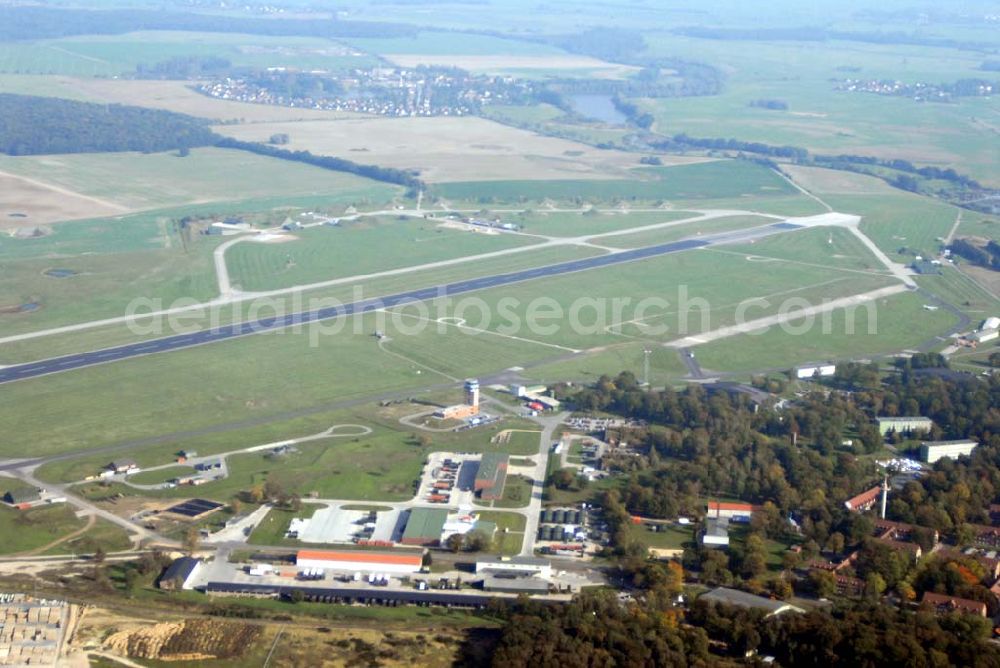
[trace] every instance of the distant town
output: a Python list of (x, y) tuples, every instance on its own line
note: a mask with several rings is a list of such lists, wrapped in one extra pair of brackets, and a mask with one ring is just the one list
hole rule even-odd
[(252, 77), (229, 77), (197, 86), (196, 90), (215, 99), (331, 111), (353, 112), (389, 116), (463, 116), (475, 113), (484, 106), (491, 104), (522, 104), (532, 99), (534, 91), (533, 85), (511, 77), (473, 75), (458, 69), (421, 67), (413, 69), (379, 67), (365, 70), (353, 70), (344, 76), (322, 71), (299, 72), (282, 68), (271, 68), (264, 74)]

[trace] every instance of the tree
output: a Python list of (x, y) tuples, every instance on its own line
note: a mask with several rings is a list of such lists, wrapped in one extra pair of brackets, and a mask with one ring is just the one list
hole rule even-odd
[(814, 570), (809, 574), (810, 581), (816, 593), (819, 598), (828, 598), (836, 593), (836, 582), (833, 574), (827, 571), (821, 570)]
[(418, 443), (420, 447), (425, 448), (429, 448), (433, 444), (433, 440), (429, 435), (425, 434), (420, 434), (418, 438)]
[(137, 589), (138, 589), (139, 575), (137, 569), (130, 566), (127, 566), (124, 570), (124, 582), (126, 594), (129, 598), (133, 598)]
[(865, 595), (872, 599), (878, 599), (886, 589), (886, 582), (879, 573), (872, 572), (866, 577), (865, 584)]
[(247, 491), (247, 495), (251, 502), (251, 503), (258, 504), (262, 503), (266, 499), (263, 484), (255, 484)]
[(194, 553), (198, 549), (200, 542), (200, 537), (199, 530), (195, 527), (191, 526), (185, 532), (182, 541), (182, 549), (190, 555)]
[(665, 571), (666, 577), (663, 586), (672, 596), (676, 596), (683, 592), (684, 576), (684, 571), (682, 565), (676, 561), (671, 561), (667, 563)]
[(269, 500), (279, 499), (285, 495), (283, 486), (277, 480), (270, 476), (269, 476), (264, 484), (263, 491), (263, 496)]
[(463, 548), (464, 538), (461, 534), (456, 533), (451, 535), (445, 540), (445, 547), (454, 553), (458, 553)]
[(230, 502), (230, 510), (234, 516), (239, 516), (243, 509), (243, 502), (238, 498), (234, 497)]
[(288, 599), (293, 603), (301, 603), (305, 598), (304, 592), (300, 589), (293, 589), (290, 593)]
[(485, 550), (489, 548), (489, 538), (481, 531), (475, 530), (468, 533), (465, 538), (464, 550), (472, 552), (477, 552)]
[(98, 546), (95, 551), (93, 555), (93, 561), (98, 564), (103, 564), (106, 558), (106, 552), (102, 546)]
[(425, 551), (422, 557), (422, 569), (429, 570), (433, 563), (433, 559), (432, 555), (430, 551)]

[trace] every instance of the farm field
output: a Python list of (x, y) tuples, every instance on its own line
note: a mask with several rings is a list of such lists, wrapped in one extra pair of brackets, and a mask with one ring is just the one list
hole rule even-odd
[(247, 242), (236, 245), (227, 251), (227, 262), (233, 283), (245, 290), (264, 290), (293, 286), (341, 277), (360, 275), (531, 244), (536, 241), (528, 237), (505, 234), (491, 235), (445, 228), (433, 221), (396, 220), (386, 218), (344, 222), (338, 228), (322, 227), (293, 232), (294, 241), (275, 244)]
[(195, 91), (187, 81), (87, 78), (53, 75), (0, 74), (0, 92), (74, 99), (88, 102), (111, 103), (161, 109), (198, 117), (217, 122), (238, 122), (242, 123), (292, 121), (329, 120), (359, 117), (359, 114), (247, 103), (208, 97)]
[(787, 369), (799, 364), (885, 354), (914, 347), (947, 333), (957, 322), (956, 317), (945, 310), (927, 311), (922, 308), (926, 300), (918, 294), (908, 293), (878, 300), (871, 314), (864, 306), (853, 310), (853, 323), (848, 311), (841, 309), (832, 312), (829, 317), (816, 317), (810, 327), (803, 321), (791, 321), (787, 330), (775, 326), (764, 333), (751, 333), (702, 345), (697, 348), (697, 359), (706, 371), (748, 371), (766, 368)]
[(454, 200), (473, 201), (484, 198), (507, 202), (555, 200), (610, 201), (618, 200), (635, 201), (685, 200), (733, 198), (747, 198), (744, 208), (751, 202), (750, 197), (761, 197), (787, 195), (794, 192), (791, 186), (769, 169), (745, 161), (727, 160), (675, 166), (637, 169), (630, 173), (632, 180), (603, 180), (590, 182), (581, 180), (511, 181), (471, 181), (439, 184), (434, 190), (439, 196)]
[(629, 178), (629, 169), (638, 166), (639, 155), (611, 150), (600, 150), (574, 142), (543, 136), (476, 117), (378, 118), (302, 123), (263, 123), (218, 126), (213, 129), (220, 134), (245, 141), (266, 141), (274, 133), (287, 133), (291, 139), (286, 148), (342, 157), (359, 163), (419, 171), (422, 179), (433, 183), (468, 180), (470, 173), (480, 180), (530, 179), (592, 179)]
[[(961, 98), (954, 104), (919, 103), (909, 98), (835, 91), (831, 79), (858, 78), (940, 83), (981, 76), (982, 54), (945, 48), (829, 42), (818, 45), (802, 42), (753, 42), (751, 49), (746, 42), (690, 38), (668, 33), (648, 36), (651, 53), (682, 57), (686, 53), (699, 53), (699, 58), (731, 73), (725, 90), (720, 96), (641, 101), (641, 106), (658, 117), (655, 129), (673, 134), (683, 132), (696, 137), (732, 137), (740, 140), (799, 146), (821, 153), (852, 153), (952, 168), (994, 185), (1000, 184), (1000, 173), (990, 141), (982, 141), (984, 133), (996, 135), (997, 98)], [(783, 100), (789, 107), (785, 112), (747, 106), (751, 100), (762, 98)], [(862, 74), (845, 73), (844, 68), (853, 68)]]
[(268, 196), (317, 196), (387, 199), (396, 191), (394, 187), (352, 175), (233, 150), (199, 147), (182, 159), (172, 152), (152, 154), (127, 153), (0, 157), (0, 170), (69, 190), (86, 196), (99, 198), (130, 209), (151, 209), (214, 201), (232, 201)]
[(378, 61), (345, 46), (322, 39), (284, 36), (278, 37), (217, 33), (151, 31), (114, 35), (94, 35), (0, 45), (0, 72), (19, 74), (48, 74), (107, 78), (133, 73), (139, 65), (148, 66), (182, 57), (223, 58), (236, 65), (259, 68), (276, 67), (292, 67), (333, 70), (372, 66)]
[(403, 67), (413, 68), (423, 65), (445, 67), (454, 67), (469, 71), (529, 78), (549, 76), (568, 76), (616, 79), (625, 79), (635, 74), (641, 68), (599, 60), (593, 57), (569, 54), (561, 55), (476, 54), (428, 54), (386, 53), (384, 57), (391, 62)]

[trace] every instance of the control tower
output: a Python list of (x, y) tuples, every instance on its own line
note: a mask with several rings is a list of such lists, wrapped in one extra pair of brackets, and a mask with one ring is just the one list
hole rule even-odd
[(467, 379), (464, 384), (465, 398), (465, 403), (466, 405), (478, 408), (480, 399), (479, 388), (479, 383), (477, 379)]

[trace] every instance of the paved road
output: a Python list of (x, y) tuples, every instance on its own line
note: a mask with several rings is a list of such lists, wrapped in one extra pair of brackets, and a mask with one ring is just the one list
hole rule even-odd
[(723, 243), (740, 243), (803, 227), (794, 223), (780, 222), (751, 229), (662, 244), (508, 273), (465, 280), (327, 308), (232, 324), (196, 332), (177, 335), (84, 353), (75, 354), (6, 367), (0, 370), (0, 384), (137, 357), (207, 344), (270, 331), (390, 308), (414, 302), (461, 294), (533, 280), (616, 265)]
[(534, 480), (529, 505), (521, 511), (526, 516), (526, 526), (520, 556), (534, 556), (534, 548), (537, 537), (542, 506), (542, 501), (551, 447), (553, 440), (553, 433), (569, 416), (569, 412), (563, 412), (558, 414), (535, 418), (533, 419), (544, 427), (540, 437), (539, 450), (535, 459), (535, 470), (533, 476)]

